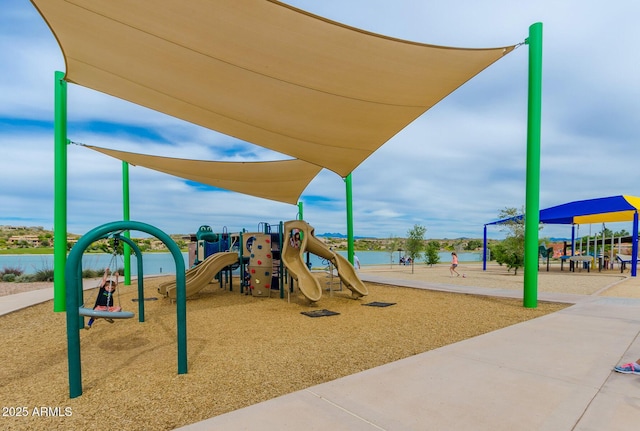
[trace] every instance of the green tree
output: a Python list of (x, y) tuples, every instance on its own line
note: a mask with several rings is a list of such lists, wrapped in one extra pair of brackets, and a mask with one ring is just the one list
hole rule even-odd
[(145, 252), (150, 250), (150, 240), (144, 239), (135, 239), (133, 240), (137, 243), (136, 244), (141, 251), (141, 252)]
[(420, 258), (424, 249), (424, 235), (427, 229), (425, 227), (416, 224), (414, 227), (407, 232), (408, 237), (406, 241), (406, 249), (408, 254), (411, 259), (412, 263), (412, 275), (414, 272), (414, 268), (415, 260)]
[(524, 265), (524, 250), (525, 246), (524, 235), (525, 231), (524, 216), (520, 216), (525, 210), (519, 211), (515, 208), (504, 208), (498, 215), (499, 219), (507, 219), (501, 225), (503, 232), (506, 232), (506, 238), (501, 243), (495, 244), (491, 250), (494, 257), (500, 265), (505, 264), (508, 270), (514, 269), (514, 275), (517, 275), (517, 270)]
[(477, 239), (471, 239), (470, 241), (469, 239), (464, 249), (468, 251), (472, 251), (477, 249), (478, 248), (482, 247), (482, 241), (481, 241)]
[(428, 242), (425, 252), (425, 263), (431, 266), (435, 265), (435, 264), (439, 263), (440, 259), (439, 253), (440, 247), (440, 242), (433, 240)]
[(397, 251), (400, 247), (401, 245), (401, 241), (398, 237), (390, 236), (388, 240), (385, 248), (388, 253), (389, 253), (390, 261), (390, 266), (392, 266), (393, 262), (393, 253)]

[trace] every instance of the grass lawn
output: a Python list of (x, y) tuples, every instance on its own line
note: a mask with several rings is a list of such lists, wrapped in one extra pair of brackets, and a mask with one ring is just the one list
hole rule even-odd
[(52, 247), (43, 247), (41, 248), (18, 248), (4, 249), (0, 249), (0, 255), (8, 255), (31, 254), (54, 254)]

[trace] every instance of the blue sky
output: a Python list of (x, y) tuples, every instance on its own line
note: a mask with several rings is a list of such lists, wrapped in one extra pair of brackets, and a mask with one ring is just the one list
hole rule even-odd
[[(381, 34), (424, 43), (471, 48), (504, 46), (525, 41), (530, 24), (542, 21), (544, 28), (542, 150), (541, 154), (541, 209), (570, 201), (623, 194), (640, 196), (640, 87), (636, 21), (640, 13), (640, 2), (629, 0), (611, 1), (544, 0), (526, 3), (504, 0), (431, 2), (371, 0), (289, 0), (289, 4), (336, 21)], [(399, 133), (353, 172), (354, 227), (356, 236), (404, 236), (415, 223), (427, 227), (427, 238), (481, 237), (483, 224), (496, 219), (501, 208), (524, 206), (525, 192), (528, 47), (523, 46), (488, 68)], [(53, 227), (53, 71), (64, 70), (63, 57), (55, 39), (31, 3), (25, 0), (4, 0), (0, 20), (0, 60), (5, 77), (0, 83), (0, 144), (2, 159), (0, 170), (0, 224)], [(72, 84), (69, 88), (69, 140), (93, 145), (181, 158), (228, 160), (278, 158), (272, 152)], [(131, 167), (131, 218), (155, 225), (167, 233), (191, 233), (204, 223), (216, 230), (257, 229), (260, 222), (274, 223), (295, 218), (297, 207), (209, 188), (139, 167)], [(69, 146), (68, 231), (81, 234), (101, 224), (122, 218), (121, 162), (78, 146)], [(318, 232), (346, 232), (345, 189), (343, 179), (325, 170), (303, 192), (304, 216)], [(540, 236), (571, 236), (566, 227), (545, 227)], [(632, 230), (625, 224), (612, 224), (609, 228)], [(491, 228), (488, 236), (499, 238), (504, 234)]]

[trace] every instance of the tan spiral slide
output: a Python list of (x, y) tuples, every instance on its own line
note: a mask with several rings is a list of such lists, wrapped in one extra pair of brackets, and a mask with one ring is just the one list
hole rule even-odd
[[(291, 276), (297, 280), (299, 289), (307, 299), (313, 302), (318, 301), (322, 295), (322, 287), (319, 280), (314, 276), (304, 262), (304, 253), (307, 251), (330, 261), (335, 266), (341, 280), (352, 293), (354, 298), (358, 298), (368, 294), (368, 289), (358, 276), (355, 269), (347, 259), (331, 250), (321, 241), (316, 238), (314, 233), (315, 229), (302, 219), (284, 222), (285, 238), (282, 255), (283, 262)], [(295, 231), (300, 232), (300, 242), (298, 243), (292, 236)]]

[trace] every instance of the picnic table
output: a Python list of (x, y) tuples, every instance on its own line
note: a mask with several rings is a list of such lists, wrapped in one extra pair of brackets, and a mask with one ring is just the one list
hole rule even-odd
[(593, 256), (584, 255), (584, 256), (580, 255), (578, 256), (570, 256), (569, 259), (571, 263), (570, 270), (571, 271), (575, 272), (575, 263), (578, 262), (582, 262), (584, 266), (585, 265), (588, 272), (590, 272), (590, 268), (593, 262)]
[(626, 268), (626, 264), (628, 263), (630, 264), (632, 260), (632, 256), (630, 255), (617, 254), (616, 258), (617, 260), (620, 264), (621, 273), (623, 273)]

